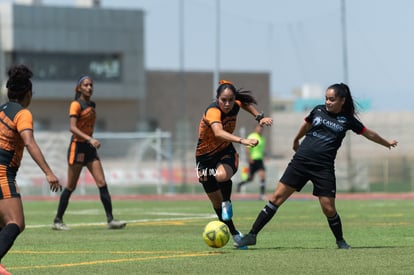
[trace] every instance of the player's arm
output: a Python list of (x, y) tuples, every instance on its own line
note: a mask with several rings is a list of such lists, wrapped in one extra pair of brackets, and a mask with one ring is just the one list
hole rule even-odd
[(256, 139), (247, 139), (239, 137), (228, 132), (224, 130), (221, 123), (217, 122), (211, 124), (211, 127), (215, 136), (216, 137), (227, 141), (234, 142), (242, 144), (246, 146), (250, 146), (254, 147), (258, 144), (258, 140)]
[(296, 135), (293, 141), (293, 150), (295, 151), (298, 149), (300, 141), (305, 135), (309, 130), (311, 126), (311, 125), (309, 122), (305, 121), (300, 127), (297, 134)]
[(262, 112), (261, 114), (256, 108), (255, 108), (253, 104), (242, 104), (241, 106), (244, 110), (253, 115), (260, 125), (262, 125), (271, 126), (273, 123), (273, 119), (269, 117), (264, 117)]
[(95, 139), (92, 137), (86, 134), (77, 127), (78, 116), (71, 115), (69, 121), (70, 130), (73, 134), (82, 138), (86, 140), (96, 148), (100, 148), (100, 144), (99, 140)]
[(396, 140), (393, 140), (389, 141), (380, 136), (378, 133), (370, 129), (366, 128), (365, 129), (362, 134), (364, 137), (374, 142), (384, 146), (390, 149), (393, 147), (396, 147), (398, 143)]
[(58, 179), (52, 171), (45, 159), (43, 154), (40, 149), (34, 138), (32, 129), (27, 129), (20, 132), (20, 135), (24, 143), (27, 150), (33, 159), (40, 168), (45, 174), (48, 182), (50, 185), (50, 189), (55, 192), (56, 191), (61, 191), (62, 188), (60, 184)]
[(77, 136), (82, 138), (86, 140), (90, 140), (92, 137), (86, 134), (77, 127), (78, 116), (70, 116), (69, 121), (70, 132)]

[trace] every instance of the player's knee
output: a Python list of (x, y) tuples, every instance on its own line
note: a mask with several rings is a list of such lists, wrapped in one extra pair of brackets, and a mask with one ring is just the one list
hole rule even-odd
[(335, 216), (337, 212), (334, 206), (329, 205), (325, 205), (322, 207), (323, 213), (324, 213), (326, 217), (331, 217)]
[(199, 177), (199, 181), (203, 186), (204, 189), (206, 193), (211, 193), (216, 191), (220, 189), (220, 188), (214, 176), (212, 175), (207, 175), (209, 176), (205, 176)]
[(99, 187), (103, 187), (107, 185), (107, 184), (105, 180), (106, 179), (99, 179), (97, 180), (96, 181), (96, 185)]

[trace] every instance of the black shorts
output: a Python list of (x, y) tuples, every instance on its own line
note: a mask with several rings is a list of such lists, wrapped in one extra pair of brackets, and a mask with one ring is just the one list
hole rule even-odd
[(313, 183), (313, 195), (318, 196), (331, 197), (335, 198), (336, 194), (336, 182), (335, 171), (334, 166), (316, 164), (312, 162), (300, 159), (293, 158), (279, 181), (295, 189), (300, 192), (307, 182), (310, 181)]
[(258, 160), (253, 160), (253, 162), (251, 163), (249, 163), (249, 174), (251, 178), (257, 171), (261, 170), (265, 170), (265, 168), (264, 163), (262, 159)]
[(210, 193), (216, 191), (220, 189), (220, 185), (215, 178), (215, 174), (217, 167), (221, 164), (226, 164), (230, 166), (233, 171), (233, 176), (237, 172), (238, 168), (239, 159), (238, 154), (235, 150), (233, 146), (229, 146), (229, 147), (218, 154), (211, 159), (202, 161), (196, 158), (197, 163), (196, 164), (197, 176), (204, 189), (206, 193)]
[(76, 142), (72, 141), (69, 147), (67, 156), (69, 165), (78, 164), (86, 165), (87, 164), (96, 160), (99, 160), (99, 156), (98, 156), (96, 148), (94, 146), (87, 142)]
[(18, 168), (19, 167), (10, 167), (6, 165), (0, 164), (0, 178), (2, 179), (0, 182), (0, 200), (2, 199), (15, 198), (19, 198), (21, 197), (19, 189), (16, 183), (16, 179)]

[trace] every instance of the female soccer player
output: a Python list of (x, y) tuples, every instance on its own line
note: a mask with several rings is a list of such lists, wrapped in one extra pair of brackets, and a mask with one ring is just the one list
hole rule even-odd
[[(296, 152), (281, 178), (271, 199), (259, 214), (249, 233), (237, 242), (237, 246), (256, 245), (256, 237), (259, 232), (273, 217), (280, 206), (296, 191), (300, 191), (309, 180), (313, 183), (313, 195), (318, 197), (322, 210), (326, 217), (339, 249), (349, 249), (350, 247), (343, 237), (341, 220), (335, 206), (336, 184), (334, 163), (337, 152), (348, 129), (374, 142), (384, 146), (390, 149), (396, 146), (398, 142), (394, 140), (388, 141), (381, 137), (378, 133), (365, 127), (356, 117), (354, 102), (349, 88), (345, 83), (334, 84), (327, 88), (325, 98), (325, 105), (317, 105), (305, 119), (293, 141), (293, 148)], [(304, 140), (299, 144), (300, 140), (305, 136)]]
[(67, 185), (64, 189), (60, 197), (59, 204), (52, 228), (56, 230), (68, 230), (69, 228), (63, 221), (63, 216), (67, 208), (71, 194), (76, 188), (80, 174), (84, 166), (86, 166), (94, 178), (99, 189), (100, 197), (106, 213), (107, 223), (109, 229), (120, 229), (126, 226), (125, 222), (115, 220), (112, 213), (112, 206), (111, 197), (109, 193), (101, 162), (98, 155), (97, 150), (101, 145), (99, 140), (93, 138), (93, 131), (96, 118), (95, 107), (95, 103), (90, 100), (93, 93), (93, 81), (91, 77), (84, 75), (78, 80), (75, 89), (75, 100), (71, 103), (69, 112), (70, 120), (70, 131), (73, 133), (68, 151), (68, 178)]
[[(52, 191), (54, 192), (62, 190), (58, 179), (52, 171), (44, 158), (43, 154), (37, 144), (33, 135), (33, 120), (31, 112), (26, 108), (30, 105), (32, 97), (32, 83), (30, 79), (33, 75), (32, 71), (24, 65), (12, 66), (8, 71), (9, 78), (6, 85), (8, 93), (8, 102), (0, 106), (0, 216), (0, 261), (7, 253), (20, 233), (25, 229), (25, 223), (23, 207), (21, 197), (16, 181), (16, 175), (22, 159), (24, 148), (26, 148), (32, 158), (44, 173)], [(10, 274), (1, 263), (0, 265), (0, 274)]]
[(246, 146), (255, 146), (259, 143), (257, 139), (247, 139), (234, 135), (233, 132), (236, 126), (237, 116), (241, 108), (253, 115), (258, 122), (262, 125), (271, 126), (273, 122), (272, 118), (264, 117), (263, 113), (259, 113), (253, 105), (257, 103), (254, 97), (247, 91), (236, 90), (235, 86), (229, 81), (221, 80), (216, 92), (216, 99), (207, 108), (204, 113), (199, 126), (199, 136), (196, 151), (196, 161), (198, 178), (211, 202), (219, 220), (227, 224), (234, 240), (239, 239), (241, 235), (236, 229), (232, 220), (232, 207), (231, 200), (232, 182), (231, 178), (236, 173), (238, 166), (238, 155), (232, 143), (234, 142), (242, 144)]

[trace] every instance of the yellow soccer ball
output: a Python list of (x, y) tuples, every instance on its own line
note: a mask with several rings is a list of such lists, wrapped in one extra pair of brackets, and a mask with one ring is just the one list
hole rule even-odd
[(210, 221), (205, 227), (203, 233), (203, 238), (206, 244), (211, 247), (214, 248), (220, 248), (224, 246), (228, 243), (231, 233), (230, 235), (229, 229), (226, 224), (220, 221)]

